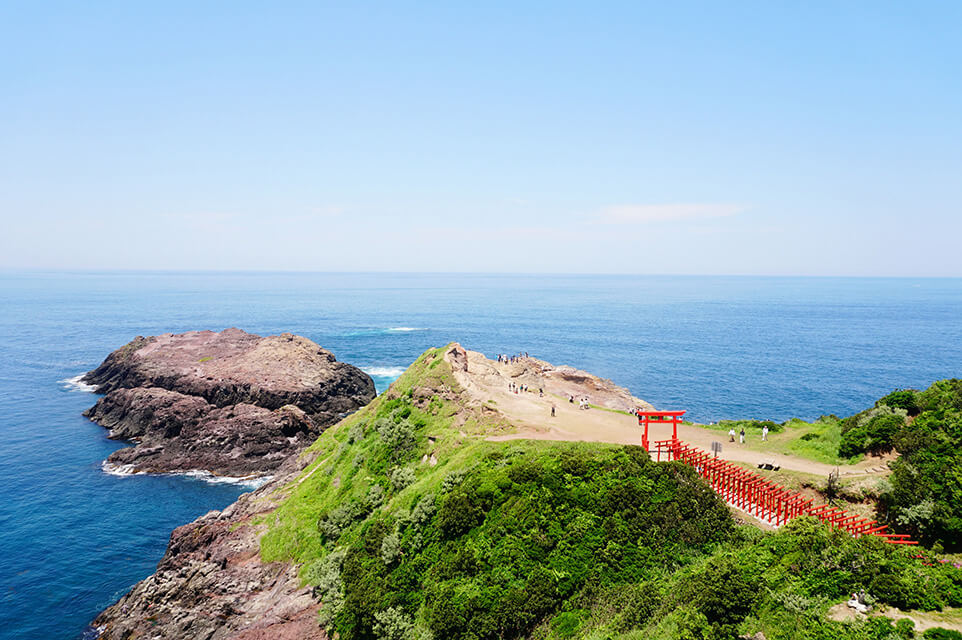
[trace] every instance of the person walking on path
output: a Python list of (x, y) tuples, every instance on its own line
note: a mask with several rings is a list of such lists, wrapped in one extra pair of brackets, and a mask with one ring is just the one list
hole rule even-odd
[(551, 417), (555, 417), (556, 415), (556, 409), (554, 405), (552, 405), (551, 408)]
[(767, 441), (767, 436), (769, 432), (769, 429), (767, 425), (764, 425), (762, 431), (761, 441)]
[(740, 444), (744, 444), (745, 442), (745, 433), (744, 426), (740, 431), (739, 438), (740, 436)]
[(734, 427), (733, 427), (729, 429), (730, 442), (734, 443), (735, 441), (735, 437), (736, 433)]

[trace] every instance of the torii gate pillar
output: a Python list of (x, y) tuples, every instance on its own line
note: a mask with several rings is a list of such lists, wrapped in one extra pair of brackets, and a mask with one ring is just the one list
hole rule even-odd
[(637, 412), (638, 421), (640, 426), (643, 426), (644, 430), (642, 438), (642, 444), (645, 449), (649, 451), (649, 442), (648, 435), (649, 427), (650, 423), (663, 424), (671, 422), (673, 430), (672, 433), (672, 443), (678, 443), (677, 430), (678, 424), (682, 421), (681, 416), (685, 414), (685, 410), (679, 411), (641, 411)]

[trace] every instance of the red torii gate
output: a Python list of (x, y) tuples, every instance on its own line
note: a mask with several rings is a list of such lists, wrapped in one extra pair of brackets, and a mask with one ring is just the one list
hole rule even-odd
[(642, 438), (642, 444), (645, 449), (649, 451), (649, 446), (648, 433), (650, 424), (666, 424), (670, 422), (672, 425), (672, 441), (678, 442), (677, 427), (681, 420), (681, 416), (686, 413), (685, 409), (680, 411), (638, 411), (637, 414), (639, 426), (643, 426), (644, 430)]

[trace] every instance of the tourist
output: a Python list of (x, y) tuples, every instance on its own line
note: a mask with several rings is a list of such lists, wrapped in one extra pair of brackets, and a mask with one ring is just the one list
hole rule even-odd
[(766, 441), (767, 440), (767, 436), (769, 432), (769, 429), (767, 425), (764, 425), (762, 431), (762, 435), (761, 439), (762, 441)]
[(735, 437), (736, 433), (734, 427), (733, 427), (729, 429), (730, 442), (735, 442)]
[(552, 405), (551, 408), (551, 417), (555, 417), (556, 415), (556, 409), (554, 405)]
[(740, 431), (740, 444), (744, 444), (745, 442), (745, 433), (744, 426)]

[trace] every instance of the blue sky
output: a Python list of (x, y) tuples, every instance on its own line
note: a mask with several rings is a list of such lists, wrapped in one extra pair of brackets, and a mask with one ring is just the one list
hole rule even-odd
[(962, 2), (385, 3), (64, 3), (0, 2), (0, 268), (225, 269), (962, 276)]

